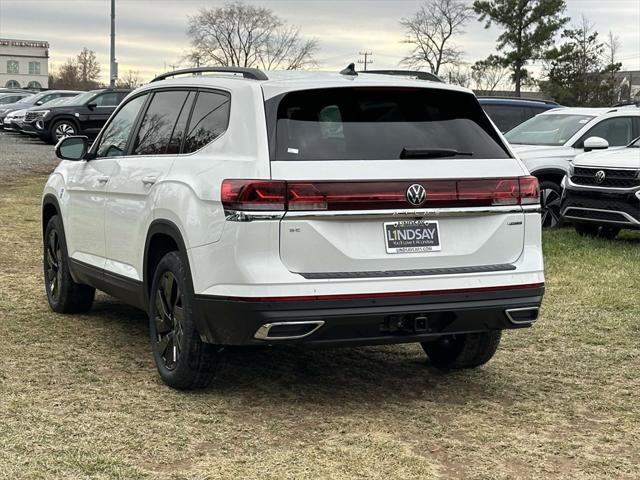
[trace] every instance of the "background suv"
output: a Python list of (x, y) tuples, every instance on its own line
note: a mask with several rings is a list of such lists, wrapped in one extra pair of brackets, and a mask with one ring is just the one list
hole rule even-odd
[(36, 109), (31, 109), (24, 121), (30, 125), (34, 133), (44, 140), (50, 143), (55, 143), (66, 136), (82, 134), (91, 137), (95, 137), (118, 105), (131, 90), (121, 89), (101, 89), (85, 92), (64, 104), (51, 107), (46, 106)]
[(83, 92), (66, 90), (49, 90), (25, 97), (14, 103), (10, 104), (0, 105), (0, 127), (3, 127), (6, 115), (14, 111), (19, 110), (28, 109), (32, 107), (42, 105), (52, 100), (62, 97), (68, 97), (77, 95)]
[(477, 98), (485, 111), (503, 134), (518, 125), (540, 113), (556, 108), (561, 106), (553, 101), (522, 98), (502, 97), (485, 96)]
[[(420, 342), (432, 363), (441, 368), (472, 368), (487, 362), (497, 350), (503, 329), (526, 327), (536, 321), (544, 289), (538, 186), (488, 119), (471, 91), (443, 84), (390, 76), (304, 72), (269, 72), (232, 68), (205, 68), (171, 72), (128, 95), (90, 148), (85, 137), (67, 137), (55, 147), (63, 160), (46, 183), (43, 199), (44, 277), (50, 307), (59, 313), (89, 310), (96, 287), (149, 312), (152, 353), (163, 381), (176, 388), (198, 388), (210, 382), (227, 345), (354, 345)], [(199, 74), (188, 78), (165, 79), (182, 74)]]
[(541, 188), (541, 200), (543, 211), (543, 227), (553, 227), (559, 224), (560, 217), (561, 182), (568, 171), (569, 164), (576, 156), (601, 144), (597, 140), (590, 146), (588, 140), (596, 137), (605, 140), (611, 149), (623, 148), (640, 135), (640, 108), (633, 106), (616, 108), (567, 108), (555, 109), (538, 115), (509, 131), (505, 136), (529, 171), (539, 179)]
[(564, 195), (562, 206), (562, 215), (574, 224), (577, 232), (583, 235), (596, 236), (610, 239), (615, 238), (622, 228), (640, 229), (640, 138), (625, 148), (609, 151), (604, 140), (599, 148), (604, 150), (578, 155), (570, 165), (569, 172), (563, 183)]

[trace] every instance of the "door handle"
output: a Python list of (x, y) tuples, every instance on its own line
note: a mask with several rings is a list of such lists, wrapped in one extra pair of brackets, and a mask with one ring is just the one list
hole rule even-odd
[(107, 176), (99, 176), (98, 178), (97, 176), (97, 181), (102, 184), (106, 183), (109, 179), (111, 177)]
[(147, 176), (143, 178), (142, 179), (142, 183), (147, 186), (150, 186), (156, 183), (157, 179), (157, 177), (153, 176)]

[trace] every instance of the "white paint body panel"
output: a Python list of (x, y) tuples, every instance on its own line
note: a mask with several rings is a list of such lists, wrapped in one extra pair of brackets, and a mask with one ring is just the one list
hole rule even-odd
[[(228, 131), (199, 151), (188, 155), (132, 157), (61, 163), (48, 181), (44, 194), (54, 194), (60, 203), (71, 257), (135, 281), (144, 281), (144, 247), (150, 225), (157, 220), (169, 221), (178, 229), (185, 244), (196, 294), (247, 297), (396, 292), (491, 287), (544, 282), (539, 213), (520, 212), (440, 219), (443, 248), (439, 253), (386, 255), (381, 227), (386, 218), (371, 220), (339, 219), (306, 220), (292, 219), (243, 222), (227, 221), (220, 200), (222, 180), (235, 178), (297, 180), (363, 180), (516, 177), (528, 174), (519, 159), (475, 160), (466, 159), (346, 162), (270, 162), (265, 115), (264, 99), (292, 90), (336, 86), (374, 85), (405, 86), (467, 91), (443, 84), (376, 75), (362, 75), (356, 80), (333, 74), (294, 74), (265, 82), (205, 76), (152, 83), (131, 94), (166, 86), (205, 87), (227, 90), (232, 96)], [(412, 277), (321, 280), (308, 280), (294, 271), (351, 271), (475, 266), (511, 262), (517, 269), (503, 272)], [(293, 239), (285, 233), (289, 225), (301, 227), (301, 235)], [(157, 178), (154, 184), (146, 187), (141, 180), (149, 175)], [(108, 176), (107, 184), (100, 184), (96, 178)]]

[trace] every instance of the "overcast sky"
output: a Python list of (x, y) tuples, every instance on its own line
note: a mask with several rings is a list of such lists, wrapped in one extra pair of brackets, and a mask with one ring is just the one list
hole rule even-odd
[[(401, 42), (404, 36), (398, 21), (416, 11), (421, 2), (416, 0), (264, 0), (245, 2), (268, 7), (288, 22), (300, 26), (303, 34), (318, 39), (320, 48), (317, 57), (321, 69), (336, 70), (358, 59), (358, 51), (372, 51), (375, 68), (395, 68), (410, 48)], [(103, 80), (108, 78), (109, 42), (109, 0), (0, 0), (0, 37), (50, 41), (51, 66), (58, 66), (85, 46), (96, 51), (103, 68)], [(116, 54), (121, 75), (130, 69), (139, 71), (142, 78), (146, 80), (173, 64), (178, 64), (189, 46), (186, 32), (187, 16), (195, 14), (199, 8), (221, 6), (225, 1), (211, 0), (117, 0), (117, 41)], [(624, 69), (640, 70), (640, 0), (566, 0), (569, 16), (576, 22), (583, 14), (596, 25), (602, 40), (610, 29), (621, 39), (620, 59)], [(494, 52), (496, 39), (500, 31), (494, 28), (485, 31), (482, 24), (474, 20), (468, 24), (465, 34), (455, 40), (465, 49), (465, 61), (472, 63)]]

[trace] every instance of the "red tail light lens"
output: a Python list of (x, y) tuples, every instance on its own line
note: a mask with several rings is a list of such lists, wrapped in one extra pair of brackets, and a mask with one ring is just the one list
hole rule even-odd
[(286, 182), (280, 181), (240, 180), (224, 180), (221, 189), (221, 199), (225, 209), (236, 210), (267, 210), (276, 211), (285, 210), (286, 198)]
[[(406, 181), (322, 182), (297, 181), (223, 180), (221, 197), (225, 209), (234, 210), (310, 211), (317, 210), (372, 210), (397, 209), (472, 207), (530, 204), (539, 203), (539, 189), (536, 177), (522, 177), (518, 178), (492, 179)], [(424, 187), (426, 191), (423, 203), (417, 205), (409, 202), (407, 195), (408, 188), (416, 183)]]
[(539, 183), (537, 177), (531, 176), (519, 177), (520, 201), (521, 205), (538, 204), (540, 201), (540, 194)]

